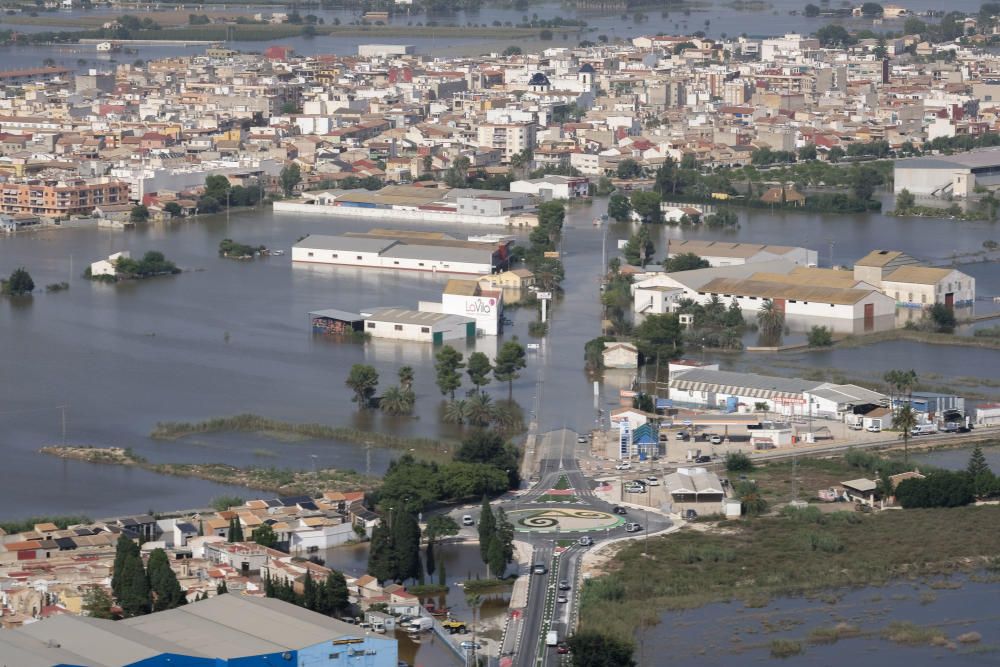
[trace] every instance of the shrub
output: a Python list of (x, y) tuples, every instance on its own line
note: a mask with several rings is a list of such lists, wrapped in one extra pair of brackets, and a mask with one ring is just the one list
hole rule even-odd
[(832, 331), (828, 328), (824, 326), (813, 326), (809, 332), (808, 337), (808, 343), (810, 347), (827, 347), (833, 345)]
[(802, 646), (799, 641), (784, 639), (774, 639), (770, 645), (770, 653), (773, 658), (788, 658), (802, 653)]
[(726, 456), (725, 460), (726, 470), (730, 472), (748, 472), (754, 470), (754, 465), (752, 460), (747, 454), (740, 452), (729, 452)]

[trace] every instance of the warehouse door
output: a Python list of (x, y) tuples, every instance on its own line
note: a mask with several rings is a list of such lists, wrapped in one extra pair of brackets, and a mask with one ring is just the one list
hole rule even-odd
[(439, 345), (443, 343), (443, 332), (439, 331), (438, 332), (434, 332), (432, 336), (432, 340), (434, 345)]
[(784, 313), (786, 308), (786, 303), (785, 299), (781, 299), (775, 298), (773, 302), (775, 310), (779, 312)]
[(864, 304), (864, 327), (865, 331), (871, 331), (874, 327), (874, 304)]
[(945, 306), (949, 309), (954, 309), (954, 292), (950, 292), (945, 294)]

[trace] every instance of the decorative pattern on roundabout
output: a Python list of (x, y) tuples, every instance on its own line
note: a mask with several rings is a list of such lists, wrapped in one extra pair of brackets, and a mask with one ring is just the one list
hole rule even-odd
[(515, 510), (506, 513), (513, 524), (516, 531), (523, 532), (584, 532), (608, 529), (618, 527), (624, 523), (624, 519), (615, 515), (597, 510), (569, 508), (549, 508), (545, 509)]

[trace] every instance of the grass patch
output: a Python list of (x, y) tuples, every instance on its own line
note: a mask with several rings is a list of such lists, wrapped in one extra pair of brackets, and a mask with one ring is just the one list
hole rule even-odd
[(929, 627), (922, 627), (910, 622), (892, 622), (882, 633), (883, 638), (892, 642), (909, 646), (923, 646), (928, 645), (939, 646), (947, 644), (947, 638), (940, 629)]
[(770, 642), (770, 655), (774, 658), (782, 659), (791, 657), (803, 653), (803, 648), (801, 642), (795, 640), (781, 639), (775, 639)]
[(572, 488), (568, 479), (567, 475), (561, 475), (557, 482), (553, 488), (557, 490), (567, 490)]
[(300, 424), (275, 420), (252, 414), (242, 414), (237, 416), (216, 418), (199, 422), (158, 422), (150, 435), (153, 439), (174, 440), (201, 433), (242, 432), (267, 434), (273, 437), (280, 436), (286, 440), (293, 436), (298, 439), (336, 440), (359, 443), (370, 443), (377, 446), (398, 449), (413, 449), (425, 453), (435, 453), (456, 448), (459, 443), (443, 439), (410, 438), (344, 427), (336, 427), (315, 423)]
[(883, 584), (897, 577), (931, 576), (978, 569), (1000, 552), (1000, 532), (995, 529), (1000, 517), (1000, 506), (982, 506), (947, 509), (908, 510), (847, 518), (826, 519), (823, 523), (804, 522), (783, 515), (728, 523), (724, 534), (684, 528), (673, 534), (623, 546), (609, 566), (616, 568), (609, 574), (591, 581), (582, 590), (580, 619), (583, 629), (598, 628), (616, 637), (632, 638), (635, 628), (657, 620), (662, 610), (692, 608), (719, 601), (748, 600), (831, 591), (841, 588)]
[(486, 594), (507, 591), (513, 587), (516, 576), (509, 579), (471, 579), (462, 583), (463, 590), (468, 594)]
[(432, 584), (425, 583), (409, 586), (407, 587), (407, 591), (419, 597), (438, 595), (443, 594), (448, 592), (448, 585)]
[(844, 623), (839, 623), (831, 627), (816, 628), (809, 633), (808, 641), (813, 644), (833, 644), (840, 640), (859, 636), (860, 632), (859, 627)]

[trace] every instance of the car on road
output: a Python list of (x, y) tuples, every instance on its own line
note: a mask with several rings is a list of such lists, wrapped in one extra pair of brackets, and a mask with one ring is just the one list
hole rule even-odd
[(689, 436), (687, 432), (685, 431), (679, 431), (674, 437), (678, 440), (687, 440)]
[(562, 594), (558, 595), (556, 600), (558, 604), (563, 604), (568, 603), (568, 598), (565, 594)]
[(570, 585), (568, 580), (564, 579), (561, 579), (558, 585), (559, 590), (564, 591), (570, 590)]
[(593, 545), (593, 539), (588, 536), (584, 536), (579, 538), (578, 542), (579, 546), (588, 547)]
[(469, 640), (461, 641), (460, 647), (464, 650), (477, 650), (481, 648), (481, 645), (475, 642)]
[(701, 455), (703, 456), (698, 456), (695, 460), (696, 463), (709, 463), (712, 461), (712, 457), (708, 455)]
[(660, 483), (657, 477), (655, 476), (648, 476), (646, 479), (646, 483), (650, 486), (656, 486), (660, 485)]
[(625, 527), (626, 532), (637, 532), (642, 531), (642, 527), (640, 524), (633, 522), (628, 522)]
[(532, 566), (532, 574), (539, 575), (544, 575), (548, 573), (547, 567), (543, 564), (536, 564)]
[(589, 441), (588, 440), (586, 436), (580, 435), (577, 439), (577, 443), (580, 444), (585, 444)]
[(625, 491), (628, 493), (638, 494), (639, 493), (645, 493), (647, 489), (645, 485), (639, 484), (630, 484), (625, 486)]
[(721, 444), (722, 444), (723, 440), (721, 436), (717, 435), (713, 435), (710, 440), (711, 443), (716, 445)]
[(620, 506), (614, 506), (613, 510), (612, 510), (614, 514), (621, 515), (626, 515), (628, 510), (624, 507)]
[(567, 654), (571, 651), (568, 643), (564, 641), (557, 643), (556, 654)]
[(558, 636), (558, 632), (554, 630), (549, 630), (546, 635), (546, 646), (556, 646), (559, 642)]
[(475, 521), (471, 515), (466, 514), (462, 518), (462, 526), (471, 526), (475, 525)]
[(849, 423), (848, 427), (850, 430), (854, 430), (859, 431), (863, 430), (864, 428), (863, 424), (859, 422), (860, 423), (850, 424)]
[(621, 462), (615, 466), (616, 471), (617, 470), (630, 470), (632, 465), (628, 462)]

